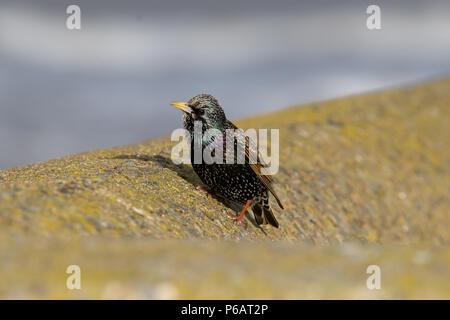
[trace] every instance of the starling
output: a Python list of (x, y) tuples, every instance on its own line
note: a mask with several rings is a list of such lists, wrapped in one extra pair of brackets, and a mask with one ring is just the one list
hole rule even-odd
[[(264, 163), (260, 154), (256, 161), (249, 161), (252, 155), (248, 138), (244, 138), (245, 148), (245, 162), (238, 163), (236, 153), (235, 154), (233, 163), (206, 163), (202, 156), (201, 163), (195, 163), (194, 154), (195, 143), (194, 136), (194, 121), (201, 123), (202, 135), (201, 145), (202, 151), (211, 144), (223, 143), (223, 150), (226, 150), (226, 139), (214, 139), (214, 135), (208, 139), (203, 136), (206, 130), (215, 129), (225, 137), (226, 131), (231, 129), (237, 131), (237, 127), (227, 119), (223, 110), (219, 103), (211, 94), (200, 94), (190, 99), (187, 103), (175, 102), (171, 105), (183, 110), (183, 127), (189, 132), (191, 141), (191, 164), (196, 173), (211, 192), (225, 199), (244, 205), (240, 214), (236, 216), (227, 214), (233, 219), (240, 220), (244, 215), (249, 206), (253, 211), (257, 225), (268, 224), (278, 228), (279, 224), (275, 217), (269, 204), (269, 191), (274, 196), (280, 208), (284, 209), (279, 198), (272, 187), (273, 181), (272, 176), (260, 174), (260, 170)], [(237, 145), (244, 140), (235, 139), (233, 148), (237, 149)]]

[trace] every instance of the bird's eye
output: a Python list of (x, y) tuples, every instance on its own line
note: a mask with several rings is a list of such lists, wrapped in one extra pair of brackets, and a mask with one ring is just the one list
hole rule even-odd
[(199, 116), (203, 116), (205, 112), (205, 110), (203, 109), (199, 109), (197, 112), (197, 113)]

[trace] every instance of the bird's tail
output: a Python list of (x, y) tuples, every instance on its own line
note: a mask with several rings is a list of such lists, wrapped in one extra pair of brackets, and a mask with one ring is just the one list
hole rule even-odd
[(279, 223), (275, 217), (269, 204), (269, 196), (266, 190), (261, 196), (255, 198), (252, 203), (252, 210), (254, 214), (256, 221), (258, 225), (265, 224), (269, 224), (277, 228), (279, 227)]

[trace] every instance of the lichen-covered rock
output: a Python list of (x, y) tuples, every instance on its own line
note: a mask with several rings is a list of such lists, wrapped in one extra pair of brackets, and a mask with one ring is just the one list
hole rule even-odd
[[(449, 243), (450, 101), (450, 79), (410, 88), (351, 97), (300, 107), (241, 121), (240, 127), (280, 128), (280, 171), (276, 178), (276, 189), (286, 208), (284, 212), (274, 206), (281, 229), (256, 226), (248, 214), (245, 225), (235, 224), (222, 212), (227, 206), (195, 190), (199, 180), (188, 165), (174, 165), (169, 158), (173, 144), (168, 137), (129, 146), (93, 151), (0, 172), (0, 298), (78, 298), (223, 299), (376, 298), (428, 298), (446, 299), (450, 297), (449, 247)], [(66, 286), (68, 265), (79, 265), (81, 272), (81, 290), (69, 290)], [(366, 285), (368, 265), (379, 265), (381, 274), (381, 290), (369, 290)], [(312, 244), (342, 244), (333, 246), (316, 246)], [(253, 241), (216, 241), (225, 239)], [(395, 247), (390, 244), (408, 244)]]
[(411, 88), (356, 96), (289, 109), (237, 122), (242, 128), (280, 128), (280, 169), (275, 187), (286, 208), (283, 212), (274, 206), (281, 228), (256, 227), (250, 215), (246, 217), (246, 226), (233, 224), (222, 212), (226, 207), (216, 200), (198, 192), (194, 187), (200, 182), (189, 165), (174, 165), (170, 159), (171, 147), (175, 144), (166, 137), (134, 145), (87, 152), (0, 172), (0, 227), (5, 234), (70, 238), (97, 235), (109, 236), (145, 237), (159, 239), (244, 239), (299, 240), (316, 244), (339, 243), (344, 241), (415, 244), (423, 243), (448, 244), (450, 239), (449, 211), (450, 131), (450, 79)]

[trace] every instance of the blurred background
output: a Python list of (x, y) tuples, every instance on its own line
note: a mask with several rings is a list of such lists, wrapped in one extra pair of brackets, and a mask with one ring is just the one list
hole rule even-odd
[[(169, 107), (169, 102), (186, 100), (199, 93), (212, 93), (222, 103), (230, 119), (240, 118), (304, 103), (412, 83), (448, 75), (450, 71), (450, 1), (403, 0), (391, 1), (274, 1), (262, 0), (240, 1), (101, 1), (97, 0), (75, 1), (0, 1), (0, 170), (80, 151), (132, 143), (169, 133), (182, 125), (179, 110)], [(81, 7), (81, 30), (67, 30), (66, 25), (66, 7), (74, 3)], [(381, 6), (381, 30), (368, 30), (366, 26), (366, 9), (371, 3)]]

